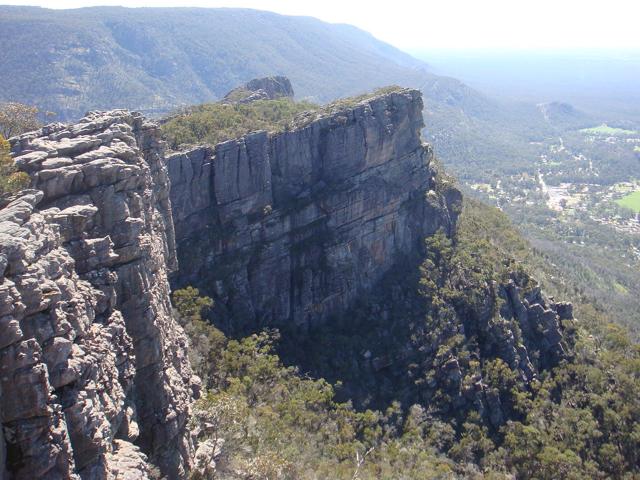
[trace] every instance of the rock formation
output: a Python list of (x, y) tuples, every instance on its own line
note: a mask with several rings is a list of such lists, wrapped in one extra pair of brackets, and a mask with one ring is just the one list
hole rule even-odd
[[(179, 285), (191, 282), (214, 295), (221, 309), (244, 326), (291, 324), (305, 326), (345, 310), (360, 292), (370, 288), (400, 255), (408, 254), (420, 246), (423, 237), (441, 228), (452, 230), (459, 192), (436, 185), (432, 150), (420, 140), (422, 102), (418, 91), (400, 90), (305, 118), (297, 129), (277, 134), (258, 132), (212, 147), (202, 147), (170, 156), (165, 163), (158, 128), (138, 115), (123, 111), (92, 113), (73, 126), (55, 124), (11, 140), (16, 165), (32, 176), (32, 190), (21, 192), (0, 210), (0, 372), (2, 433), (0, 451), (5, 471), (12, 478), (145, 478), (156, 465), (168, 478), (183, 478), (194, 453), (186, 429), (190, 401), (197, 393), (198, 381), (192, 377), (186, 354), (186, 339), (171, 315), (168, 275)], [(274, 79), (247, 85), (272, 95), (289, 94), (290, 84)], [(283, 88), (271, 89), (273, 81)]]
[[(169, 479), (184, 478), (193, 461), (195, 451), (186, 428), (191, 400), (198, 395), (198, 380), (191, 375), (184, 333), (172, 317), (169, 286), (194, 285), (216, 300), (216, 320), (239, 332), (270, 326), (293, 328), (303, 334), (312, 326), (350, 321), (349, 311), (365, 292), (378, 297), (368, 304), (372, 326), (400, 345), (393, 351), (377, 351), (375, 340), (366, 352), (351, 352), (371, 375), (406, 375), (409, 368), (431, 368), (439, 374), (413, 393), (426, 399), (439, 381), (452, 392), (451, 409), (474, 403), (497, 429), (505, 420), (498, 398), (480, 382), (463, 386), (461, 364), (455, 356), (438, 357), (439, 339), (417, 346), (390, 333), (397, 313), (407, 318), (407, 311), (384, 304), (408, 305), (416, 290), (394, 281), (385, 298), (374, 290), (390, 284), (382, 280), (410, 260), (420, 262), (425, 238), (441, 229), (452, 236), (462, 196), (438, 172), (431, 147), (421, 141), (422, 99), (416, 90), (396, 89), (302, 115), (286, 132), (256, 132), (213, 146), (201, 146), (166, 156), (157, 126), (128, 111), (92, 113), (73, 126), (52, 125), (11, 140), (16, 164), (32, 176), (32, 189), (23, 191), (0, 209), (0, 462), (7, 478), (148, 478), (156, 468)], [(447, 327), (488, 333), (479, 348), (490, 349), (529, 382), (539, 370), (563, 358), (562, 320), (572, 318), (571, 306), (547, 299), (537, 286), (515, 276), (505, 285), (489, 285), (473, 322), (447, 322)]]
[(175, 266), (174, 243), (168, 180), (158, 128), (136, 114), (116, 111), (102, 114), (91, 114), (74, 126), (53, 125), (11, 140), (17, 166), (31, 174), (34, 191), (23, 192), (0, 211), (0, 388), (0, 411), (3, 429), (2, 450), (6, 449), (6, 468), (11, 478), (146, 478), (153, 464), (170, 478), (182, 477), (190, 462), (192, 448), (185, 427), (195, 384), (186, 355), (186, 338), (172, 317), (167, 274)]
[(271, 100), (285, 97), (290, 98), (294, 98), (294, 92), (290, 80), (283, 76), (269, 77), (254, 79), (242, 86), (234, 89), (227, 94), (222, 101), (228, 103), (247, 103), (258, 100)]
[(433, 151), (421, 141), (422, 103), (420, 92), (406, 89), (382, 94), (320, 113), (310, 114), (289, 131), (273, 134), (258, 132), (213, 147), (205, 146), (172, 155), (167, 158), (180, 269), (172, 278), (177, 286), (193, 284), (216, 299), (216, 320), (234, 319), (230, 327), (253, 329), (264, 326), (298, 326), (303, 328), (346, 310), (358, 294), (371, 288), (400, 256), (419, 251), (424, 237), (442, 228), (450, 232), (454, 225), (459, 191), (436, 184)]

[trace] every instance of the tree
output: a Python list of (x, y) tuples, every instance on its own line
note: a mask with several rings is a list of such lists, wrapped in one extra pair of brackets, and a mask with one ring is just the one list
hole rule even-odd
[(0, 197), (5, 197), (28, 186), (29, 182), (29, 176), (23, 172), (18, 172), (10, 153), (10, 144), (0, 133)]
[(183, 320), (188, 320), (192, 321), (201, 320), (201, 315), (204, 310), (207, 310), (213, 306), (213, 301), (211, 298), (204, 296), (205, 297), (200, 296), (198, 289), (190, 286), (186, 286), (188, 287), (174, 291), (172, 296), (175, 306)]
[[(15, 102), (11, 102), (0, 105), (0, 134), (6, 138), (21, 134), (28, 131), (34, 130), (40, 127), (40, 122), (37, 117), (39, 112), (36, 107), (30, 106)], [(49, 111), (47, 115), (51, 114)]]
[(175, 290), (172, 295), (173, 302), (177, 312), (176, 319), (182, 325), (189, 339), (190, 348), (188, 353), (192, 368), (197, 375), (203, 380), (205, 387), (210, 387), (217, 379), (218, 364), (217, 360), (227, 343), (227, 339), (222, 332), (202, 318), (202, 314), (213, 307), (214, 302), (210, 297), (202, 296), (197, 288), (189, 286), (183, 289)]

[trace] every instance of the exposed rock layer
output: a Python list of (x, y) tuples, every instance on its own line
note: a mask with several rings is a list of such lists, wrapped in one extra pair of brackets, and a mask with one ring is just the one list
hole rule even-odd
[(216, 299), (219, 319), (232, 317), (234, 329), (281, 325), (306, 327), (345, 310), (361, 292), (370, 289), (393, 264), (398, 256), (419, 252), (424, 237), (443, 227), (448, 232), (453, 228), (459, 191), (436, 184), (432, 149), (421, 141), (422, 103), (420, 92), (413, 90), (401, 90), (371, 98), (335, 111), (312, 115), (291, 131), (275, 134), (257, 132), (213, 147), (204, 146), (167, 157), (180, 268), (174, 277), (176, 285), (194, 284)]
[(0, 211), (0, 373), (2, 429), (0, 453), (6, 453), (5, 471), (13, 478), (145, 478), (156, 465), (170, 478), (183, 478), (194, 454), (185, 428), (191, 399), (197, 394), (197, 381), (190, 375), (184, 334), (172, 318), (167, 277), (172, 270), (176, 285), (195, 284), (216, 298), (222, 319), (233, 319), (238, 328), (285, 324), (305, 327), (346, 311), (361, 292), (371, 289), (398, 258), (420, 251), (423, 238), (439, 229), (453, 230), (460, 192), (436, 180), (431, 148), (421, 142), (422, 102), (418, 91), (400, 90), (308, 118), (294, 130), (277, 134), (257, 132), (239, 139), (170, 156), (165, 164), (157, 127), (128, 112), (92, 113), (75, 126), (51, 125), (11, 141), (17, 165), (32, 176), (34, 190), (26, 191)]
[(191, 459), (191, 445), (185, 429), (193, 386), (183, 332), (172, 319), (167, 272), (176, 265), (167, 172), (163, 160), (163, 147), (157, 126), (145, 123), (141, 116), (120, 111), (101, 114), (91, 114), (74, 126), (52, 125), (12, 141), (17, 165), (32, 175), (34, 190), (23, 194), (0, 211), (0, 258), (2, 266), (0, 334), (0, 409), (7, 452), (7, 471), (13, 478), (147, 478), (150, 461), (171, 478), (182, 477)]

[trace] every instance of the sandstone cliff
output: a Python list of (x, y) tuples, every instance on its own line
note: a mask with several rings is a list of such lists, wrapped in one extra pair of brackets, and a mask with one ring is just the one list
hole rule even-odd
[(0, 211), (0, 298), (0, 405), (8, 472), (14, 478), (146, 478), (151, 464), (156, 465), (171, 478), (181, 477), (189, 465), (191, 445), (185, 430), (193, 384), (186, 354), (186, 339), (172, 318), (167, 273), (176, 265), (168, 181), (158, 129), (138, 115), (116, 111), (103, 114), (91, 114), (74, 126), (53, 125), (12, 140), (17, 165), (31, 174), (34, 190), (22, 194)]
[(158, 129), (138, 115), (123, 111), (92, 113), (71, 127), (55, 124), (11, 140), (16, 164), (32, 176), (32, 190), (22, 192), (0, 211), (0, 412), (3, 426), (0, 455), (9, 478), (146, 478), (156, 466), (169, 478), (182, 478), (190, 465), (193, 449), (186, 427), (191, 399), (197, 394), (198, 383), (188, 366), (186, 338), (171, 316), (168, 275), (177, 286), (193, 284), (216, 298), (218, 319), (240, 330), (268, 326), (296, 326), (303, 329), (345, 312), (361, 293), (370, 290), (399, 259), (420, 252), (423, 238), (441, 228), (450, 233), (454, 229), (460, 193), (437, 178), (432, 149), (421, 141), (422, 99), (416, 90), (396, 90), (308, 115), (289, 131), (278, 133), (257, 132), (214, 146), (203, 146), (165, 158)]
[(419, 91), (399, 89), (310, 115), (289, 131), (273, 134), (258, 132), (213, 147), (203, 146), (167, 157), (180, 269), (173, 277), (175, 285), (193, 284), (216, 299), (218, 322), (226, 318), (231, 329), (253, 329), (264, 326), (298, 326), (304, 328), (345, 311), (359, 294), (371, 288), (401, 255), (410, 255), (420, 250), (424, 238), (439, 229), (452, 230), (460, 197), (458, 190), (437, 184), (432, 148), (421, 141), (420, 131), (423, 126), (422, 101)]

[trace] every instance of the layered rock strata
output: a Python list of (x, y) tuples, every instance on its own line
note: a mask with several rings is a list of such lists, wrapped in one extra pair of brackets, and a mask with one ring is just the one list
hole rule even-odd
[(175, 265), (175, 249), (169, 197), (169, 185), (158, 128), (135, 113), (118, 111), (90, 114), (74, 126), (51, 125), (11, 141), (17, 165), (32, 176), (33, 191), (24, 192), (0, 211), (0, 389), (0, 410), (6, 455), (5, 472), (9, 478), (147, 478), (153, 465), (170, 478), (181, 478), (189, 466), (192, 448), (185, 427), (195, 384), (187, 359), (185, 335), (172, 318), (167, 274)]
[(419, 253), (424, 237), (442, 228), (452, 233), (461, 194), (437, 177), (431, 148), (421, 142), (422, 102), (417, 90), (399, 90), (302, 117), (289, 131), (273, 134), (258, 132), (211, 147), (199, 147), (164, 158), (158, 129), (138, 115), (123, 111), (92, 113), (74, 126), (55, 124), (11, 140), (16, 164), (31, 175), (33, 189), (20, 194), (0, 210), (0, 409), (1, 420), (0, 457), (7, 478), (148, 478), (156, 468), (169, 479), (185, 477), (194, 454), (186, 428), (190, 403), (199, 388), (188, 366), (186, 338), (171, 314), (168, 274), (177, 286), (193, 284), (215, 297), (220, 321), (233, 320), (235, 327), (294, 326), (302, 329), (345, 312), (360, 294), (372, 288), (399, 258)]
[(213, 147), (203, 146), (167, 157), (180, 269), (172, 279), (177, 286), (194, 284), (216, 299), (218, 320), (233, 319), (231, 327), (296, 326), (303, 328), (346, 310), (360, 293), (371, 288), (399, 257), (420, 251), (424, 237), (443, 227), (449, 233), (454, 226), (460, 192), (437, 180), (431, 147), (421, 142), (420, 131), (423, 126), (422, 101), (419, 91), (406, 89), (379, 95), (328, 111), (310, 114), (287, 132), (272, 134), (257, 132)]

